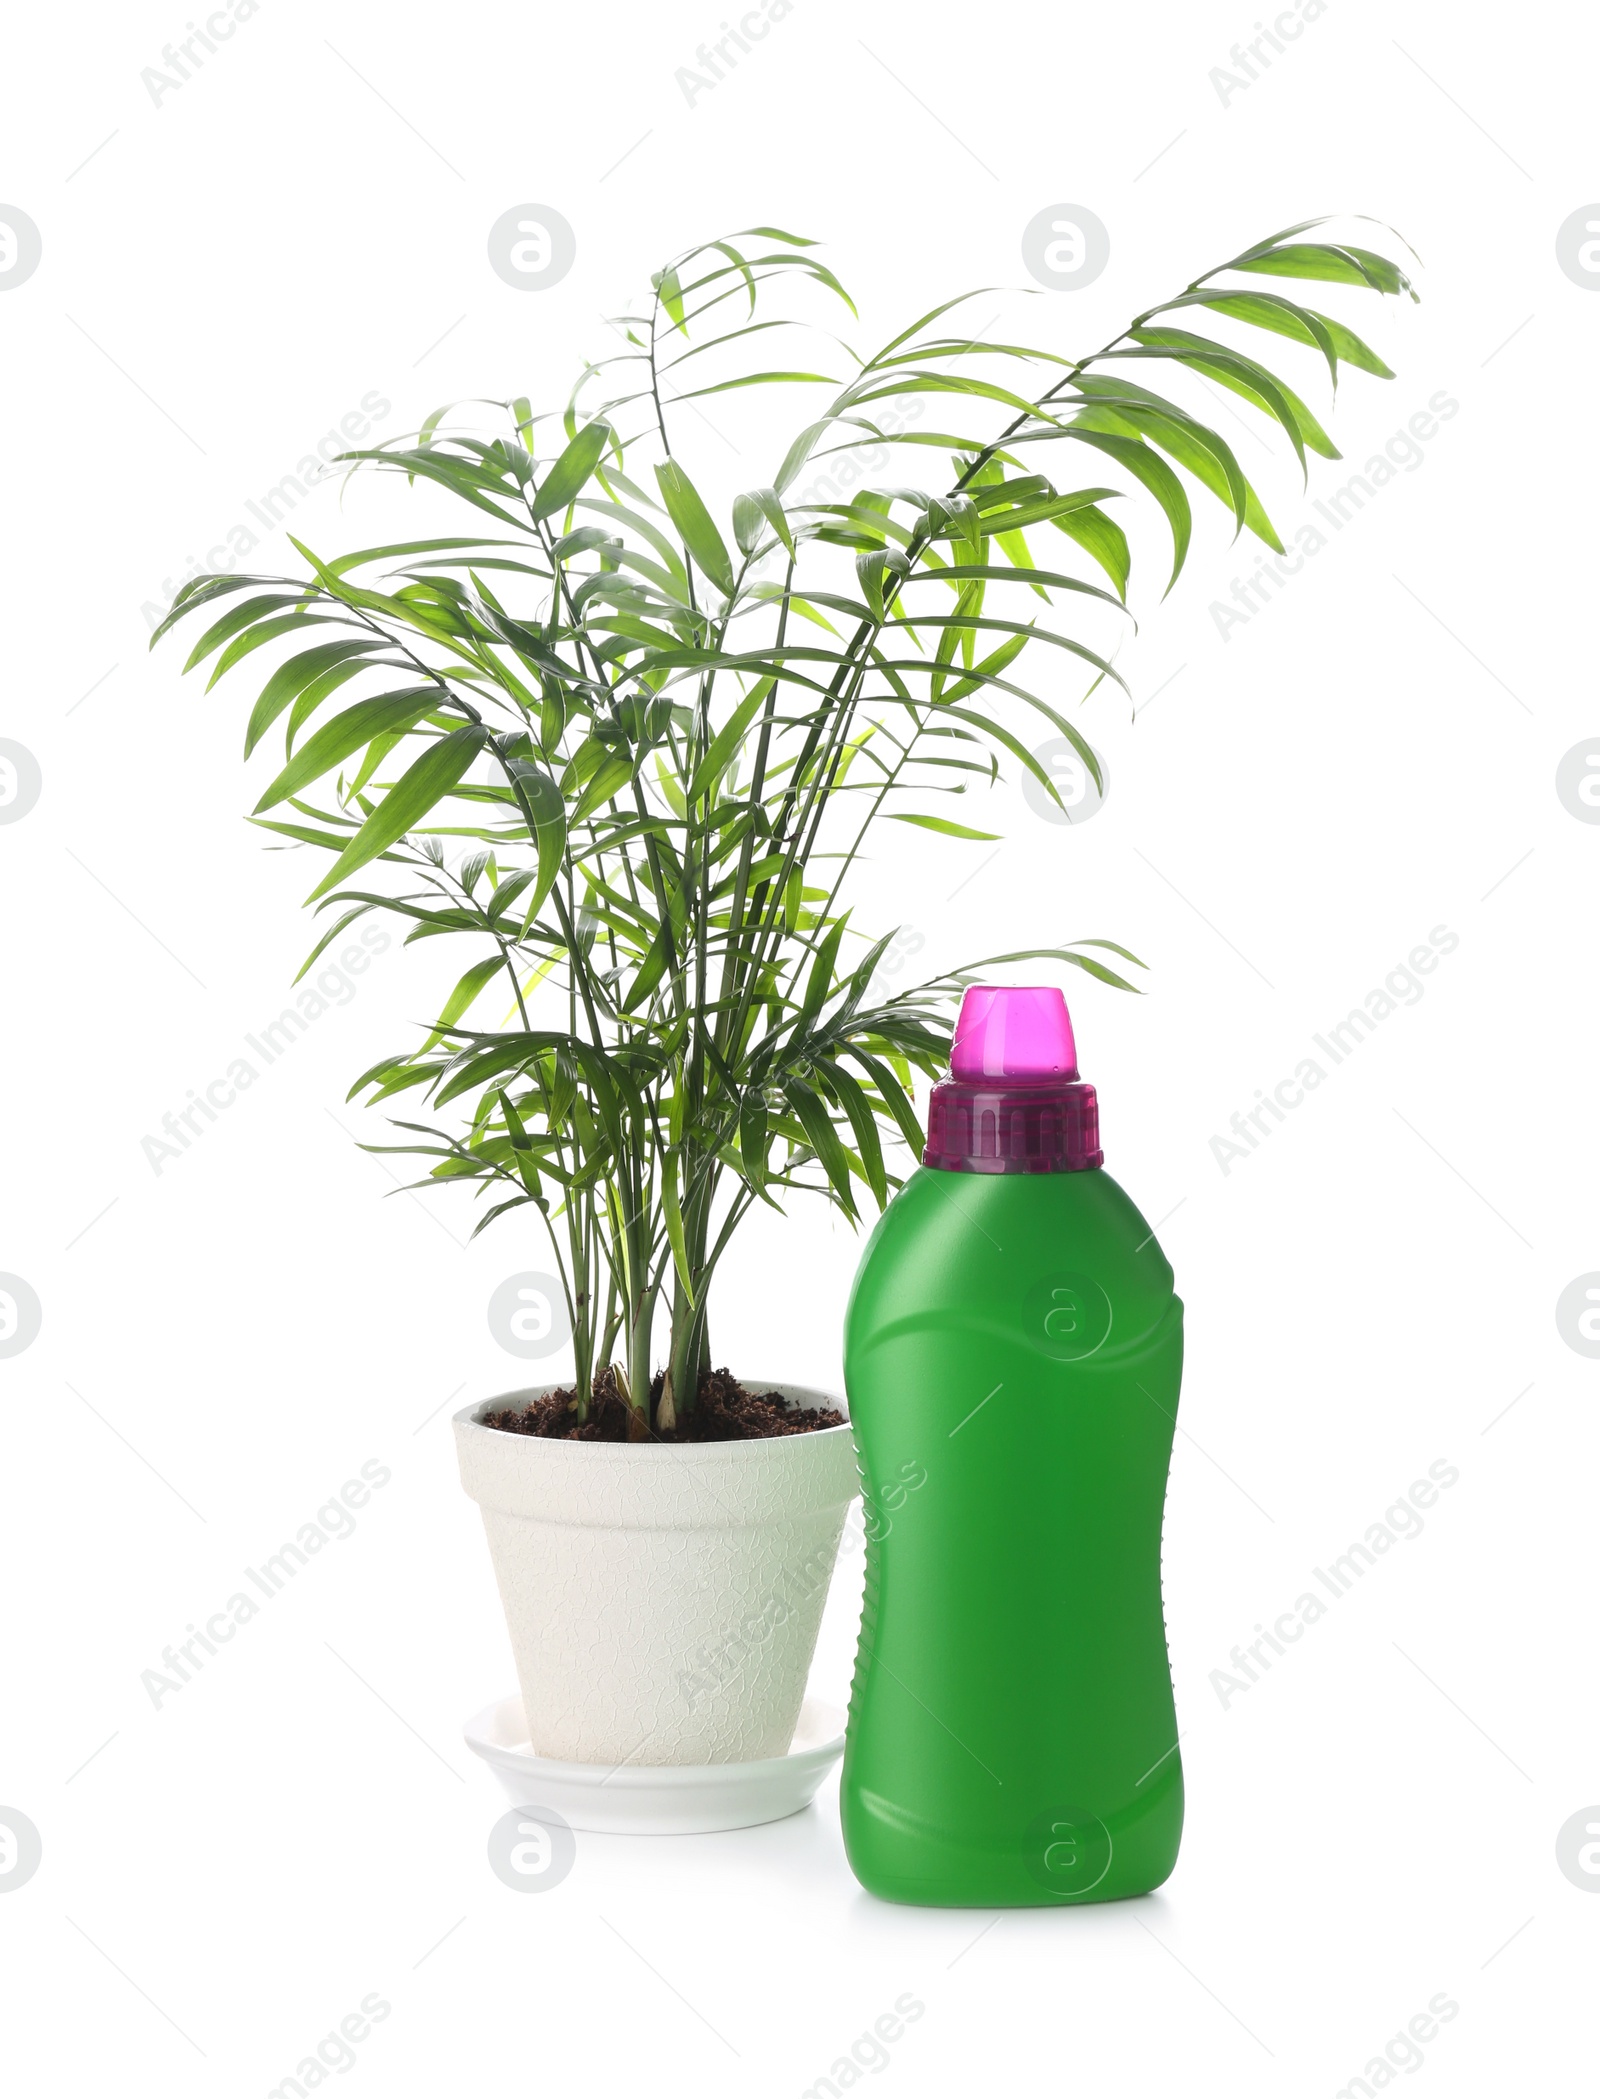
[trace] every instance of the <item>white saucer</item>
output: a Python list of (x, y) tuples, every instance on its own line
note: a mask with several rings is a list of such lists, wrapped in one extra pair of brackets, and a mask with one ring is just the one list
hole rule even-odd
[(484, 1708), (464, 1725), (464, 1741), (496, 1774), (514, 1805), (553, 1808), (572, 1828), (590, 1832), (659, 1835), (706, 1833), (747, 1827), (787, 1817), (809, 1804), (827, 1773), (843, 1753), (845, 1716), (839, 1708), (809, 1697), (804, 1701), (789, 1754), (778, 1758), (700, 1766), (595, 1766), (541, 1758), (530, 1749), (520, 1695), (511, 1695)]

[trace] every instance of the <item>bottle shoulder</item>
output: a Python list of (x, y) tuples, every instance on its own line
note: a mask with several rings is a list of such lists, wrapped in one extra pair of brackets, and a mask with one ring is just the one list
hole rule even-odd
[(846, 1316), (846, 1353), (857, 1356), (897, 1330), (979, 1324), (1060, 1340), (1073, 1353), (1126, 1346), (1180, 1313), (1172, 1270), (1141, 1211), (1103, 1167), (1075, 1173), (983, 1175), (919, 1168), (880, 1218), (863, 1253)]

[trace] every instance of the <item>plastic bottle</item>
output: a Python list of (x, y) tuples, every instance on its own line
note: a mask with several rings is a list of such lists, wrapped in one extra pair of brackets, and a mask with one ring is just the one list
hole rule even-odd
[(866, 1889), (891, 1900), (938, 1905), (1043, 1905), (1114, 1899), (1156, 1888), (1176, 1863), (1184, 1799), (1160, 1585), (1161, 1524), (1181, 1376), (1182, 1314), (1170, 1267), (1143, 1217), (1102, 1166), (1095, 1089), (1078, 1078), (1071, 1022), (1059, 989), (970, 987), (956, 1028), (951, 1078), (934, 1089), (924, 1160), (880, 1218), (863, 1256), (846, 1316), (845, 1373), (867, 1511), (866, 1593), (842, 1778), (841, 1811), (849, 1863)]

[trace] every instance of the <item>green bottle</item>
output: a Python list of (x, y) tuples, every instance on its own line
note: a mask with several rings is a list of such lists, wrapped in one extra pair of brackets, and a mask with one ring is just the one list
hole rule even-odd
[(1059, 989), (971, 987), (956, 1028), (951, 1079), (934, 1089), (925, 1159), (876, 1224), (846, 1314), (845, 1373), (867, 1513), (866, 1593), (841, 1784), (842, 1827), (851, 1868), (867, 1890), (894, 1901), (991, 1907), (1101, 1901), (1150, 1891), (1172, 1872), (1182, 1830), (1183, 1788), (1160, 1588), (1161, 1524), (1181, 1376), (1182, 1314), (1170, 1267), (1139, 1211), (1102, 1167), (1095, 1089), (1078, 1078), (1071, 1023)]

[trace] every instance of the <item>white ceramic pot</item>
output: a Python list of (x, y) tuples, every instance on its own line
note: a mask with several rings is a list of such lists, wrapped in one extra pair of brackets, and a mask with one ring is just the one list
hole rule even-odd
[[(532, 1749), (539, 1756), (578, 1764), (701, 1765), (783, 1756), (791, 1746), (846, 1512), (859, 1487), (848, 1425), (785, 1437), (696, 1444), (574, 1442), (490, 1429), (480, 1416), (542, 1395), (528, 1390), (466, 1408), (454, 1417), (462, 1485), (480, 1505), (514, 1653)], [(752, 1391), (777, 1390), (791, 1405), (844, 1407), (844, 1401), (806, 1388), (750, 1382)]]

